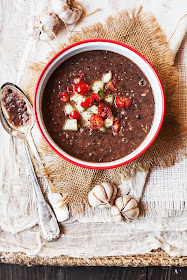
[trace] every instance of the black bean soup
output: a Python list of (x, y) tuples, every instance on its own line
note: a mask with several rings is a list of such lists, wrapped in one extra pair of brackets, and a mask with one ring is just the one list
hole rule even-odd
[(7, 86), (4, 90), (4, 94), (2, 100), (4, 106), (8, 114), (10, 123), (15, 126), (21, 126), (26, 124), (30, 117), (30, 115), (27, 109), (26, 103), (20, 94), (14, 89)]
[(121, 158), (129, 154), (137, 148), (143, 141), (150, 130), (154, 115), (154, 99), (150, 84), (145, 76), (137, 65), (127, 58), (119, 54), (108, 51), (98, 50), (84, 52), (71, 57), (56, 69), (48, 81), (43, 93), (42, 108), (44, 123), (50, 135), (57, 145), (69, 154), (75, 157), (86, 161), (95, 162), (110, 162)]

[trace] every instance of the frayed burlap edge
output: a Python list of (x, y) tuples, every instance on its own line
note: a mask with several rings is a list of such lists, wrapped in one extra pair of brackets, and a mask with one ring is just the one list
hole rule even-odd
[(107, 257), (89, 258), (83, 259), (85, 258), (76, 258), (65, 256), (57, 257), (53, 258), (33, 257), (28, 257), (23, 254), (16, 254), (9, 256), (10, 255), (4, 256), (0, 256), (0, 263), (4, 263), (24, 265), (30, 266), (37, 265), (43, 265), (66, 266), (114, 266), (125, 267), (132, 266), (136, 267), (141, 266), (180, 266), (182, 267), (187, 266), (187, 257), (171, 257), (161, 250), (159, 250), (151, 254), (139, 255), (125, 256)]
[[(133, 162), (127, 165), (108, 172), (107, 177), (110, 180), (109, 172), (113, 172), (113, 182), (117, 184), (120, 183), (118, 174), (122, 173), (126, 179), (127, 178), (134, 175), (135, 171), (147, 171), (156, 167), (165, 168), (171, 166), (181, 158), (181, 156), (186, 156), (187, 130), (185, 126), (176, 119), (180, 112), (176, 105), (174, 93), (177, 80), (177, 75), (176, 70), (174, 67), (174, 59), (170, 51), (168, 44), (165, 39), (165, 37), (156, 20), (151, 14), (142, 14), (142, 9), (141, 7), (137, 13), (134, 10), (130, 13), (123, 11), (116, 17), (109, 17), (106, 21), (105, 25), (98, 23), (88, 27), (84, 28), (79, 32), (71, 36), (68, 43), (59, 45), (59, 47), (48, 55), (47, 60), (50, 60), (54, 55), (65, 47), (71, 44), (85, 39), (102, 38), (112, 39), (126, 43), (127, 39), (128, 38), (120, 37), (119, 31), (120, 25), (124, 24), (128, 25), (128, 33), (133, 36), (132, 31), (139, 32), (142, 25), (146, 30), (146, 34), (151, 42), (151, 46), (150, 50), (154, 50), (159, 47), (158, 53), (161, 61), (158, 68), (156, 62), (151, 61), (162, 80), (164, 87), (166, 98), (166, 115), (163, 127), (157, 139), (151, 148), (139, 158)], [(53, 157), (48, 164), (44, 159), (46, 168), (43, 170), (43, 174), (52, 181), (51, 186), (52, 191), (68, 194), (70, 206), (70, 210), (73, 215), (84, 211), (85, 204), (87, 204), (87, 194), (89, 190), (93, 185), (89, 187), (82, 197), (77, 201), (69, 194), (67, 189), (64, 189), (64, 185), (55, 184), (56, 181), (60, 182), (62, 178), (62, 168), (61, 170), (62, 159), (56, 156), (52, 150), (43, 142), (40, 147), (41, 155), (47, 154)], [(165, 152), (164, 156), (159, 153), (159, 139), (164, 137), (164, 128), (167, 132), (167, 127), (173, 126), (173, 130), (168, 129), (172, 135), (168, 136), (171, 140), (174, 134), (172, 152), (170, 151)], [(27, 92), (31, 93), (30, 98), (32, 99), (36, 81), (41, 71), (42, 71), (46, 63), (39, 63), (37, 64), (31, 64), (31, 69), (33, 77), (27, 88)], [(139, 41), (133, 40), (130, 45), (145, 55), (149, 60), (149, 54), (146, 55), (145, 46)], [(115, 30), (114, 35), (110, 33), (111, 27), (115, 25)], [(169, 77), (165, 76), (165, 72), (169, 72)], [(65, 205), (68, 201), (66, 196), (66, 201), (62, 201)], [(102, 179), (99, 177), (98, 182)], [(107, 36), (109, 32), (111, 36)]]

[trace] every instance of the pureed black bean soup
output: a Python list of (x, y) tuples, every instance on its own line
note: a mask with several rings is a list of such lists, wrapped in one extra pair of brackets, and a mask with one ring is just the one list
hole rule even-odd
[(137, 65), (127, 58), (119, 54), (113, 52), (100, 50), (95, 50), (78, 54), (70, 58), (57, 68), (51, 76), (47, 83), (43, 93), (42, 108), (44, 123), (51, 137), (59, 147), (74, 157), (87, 161), (94, 162), (110, 162), (121, 158), (129, 154), (137, 148), (143, 141), (150, 130), (154, 115), (154, 99), (150, 84), (145, 76)]
[(8, 118), (10, 123), (16, 127), (24, 125), (27, 123), (30, 117), (30, 115), (27, 109), (26, 103), (23, 98), (16, 89), (11, 88), (8, 86), (6, 86), (4, 90), (4, 95), (2, 99), (3, 104), (8, 114)]

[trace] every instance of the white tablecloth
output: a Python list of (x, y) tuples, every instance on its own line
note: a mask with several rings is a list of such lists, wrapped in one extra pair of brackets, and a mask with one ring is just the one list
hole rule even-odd
[[(98, 224), (98, 222), (106, 221), (105, 216), (99, 218), (97, 214), (90, 219), (87, 215), (78, 217), (78, 222), (65, 224), (65, 234), (55, 243), (46, 243), (41, 241), (37, 224), (36, 206), (31, 183), (28, 173), (27, 166), (18, 167), (15, 163), (24, 160), (20, 150), (20, 143), (16, 140), (16, 145), (12, 145), (12, 141), (0, 124), (0, 195), (1, 203), (0, 207), (1, 213), (0, 224), (1, 228), (0, 237), (0, 251), (13, 253), (22, 251), (29, 255), (38, 255), (51, 257), (66, 254), (70, 256), (80, 256), (89, 257), (93, 256), (122, 255), (148, 253), (153, 249), (162, 248), (172, 255), (187, 255), (186, 239), (187, 221), (186, 211), (187, 187), (187, 161), (184, 159), (173, 167), (163, 170), (156, 170), (150, 174), (142, 199), (146, 206), (148, 202), (154, 202), (154, 214), (151, 209), (149, 210), (146, 218), (142, 218), (135, 223), (118, 225), (114, 227), (109, 224)], [(9, 0), (2, 0), (0, 4), (0, 61), (1, 65), (0, 84), (10, 80), (25, 88), (25, 77), (28, 72), (28, 62), (46, 61), (46, 56), (51, 49), (56, 47), (59, 43), (66, 41), (70, 33), (63, 26), (56, 39), (50, 42), (50, 45), (45, 42), (36, 42), (27, 36), (24, 29), (26, 19), (33, 15), (37, 14), (46, 1), (17, 0), (13, 3)], [(143, 6), (145, 11), (152, 11), (158, 20), (168, 40), (178, 26), (177, 31), (169, 42), (172, 51), (175, 56), (186, 29), (186, 19), (179, 21), (185, 14), (186, 1), (166, 0), (152, 1), (144, 0), (129, 1), (111, 0), (98, 1), (81, 0), (87, 15), (100, 7), (100, 11), (91, 16), (83, 18), (76, 26), (75, 30), (99, 21), (103, 23), (106, 17), (123, 9)], [(186, 56), (187, 44), (185, 41), (175, 64), (181, 65), (187, 72), (187, 61)], [(25, 174), (25, 181), (19, 182), (20, 175)], [(162, 206), (168, 207), (167, 215), (163, 219), (166, 213)], [(79, 236), (75, 233), (79, 227)], [(179, 78), (178, 91), (181, 86)], [(175, 215), (175, 217), (167, 218), (171, 215)], [(176, 217), (184, 211), (183, 215)], [(153, 214), (153, 218), (147, 217)], [(79, 222), (83, 223), (80, 228)], [(92, 222), (97, 222), (94, 226)]]

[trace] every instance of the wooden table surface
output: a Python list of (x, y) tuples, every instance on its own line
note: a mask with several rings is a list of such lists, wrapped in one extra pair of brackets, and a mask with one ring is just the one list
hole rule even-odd
[(31, 267), (15, 265), (0, 264), (0, 280), (187, 280), (187, 268), (173, 267), (163, 268), (165, 267), (151, 267), (137, 268), (99, 267), (68, 267), (36, 266)]

